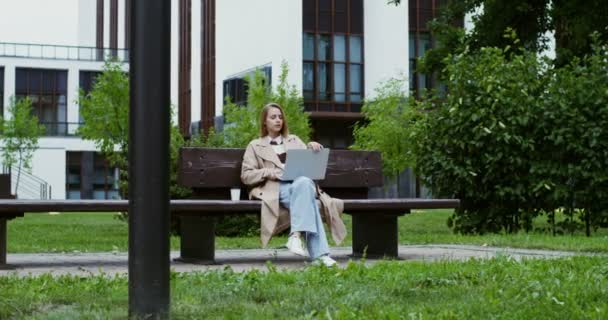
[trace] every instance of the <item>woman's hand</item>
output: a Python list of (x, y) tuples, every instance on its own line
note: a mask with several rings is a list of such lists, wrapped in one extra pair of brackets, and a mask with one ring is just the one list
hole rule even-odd
[(271, 169), (271, 174), (270, 172), (269, 179), (272, 180), (279, 180), (279, 179), (282, 175), (283, 174), (283, 170), (278, 168), (273, 168), (275, 169)]
[(307, 147), (315, 151), (319, 151), (324, 148), (323, 147), (323, 146), (317, 142), (312, 141), (307, 144)]

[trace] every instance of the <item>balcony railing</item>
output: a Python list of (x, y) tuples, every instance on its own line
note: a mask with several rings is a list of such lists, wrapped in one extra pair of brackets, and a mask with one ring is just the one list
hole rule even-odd
[[(11, 193), (17, 195), (17, 199), (35, 199), (46, 200), (52, 198), (51, 185), (44, 180), (28, 172), (22, 167), (19, 174), (19, 167), (17, 166), (8, 167), (4, 165), (2, 167), (2, 174), (7, 174), (11, 176)], [(19, 176), (19, 185), (17, 186), (17, 176)], [(15, 189), (18, 187), (18, 190)]]
[(11, 43), (0, 42), (0, 56), (7, 57), (11, 57), (60, 60), (100, 61), (103, 61), (112, 57), (121, 62), (129, 62), (129, 49), (118, 49), (72, 46), (49, 45), (43, 44)]
[(44, 136), (76, 136), (76, 132), (79, 126), (84, 123), (78, 122), (40, 122), (41, 125), (44, 125), (45, 129)]

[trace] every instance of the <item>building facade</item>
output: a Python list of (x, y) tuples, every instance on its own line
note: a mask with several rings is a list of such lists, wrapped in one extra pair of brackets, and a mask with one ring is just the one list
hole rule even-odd
[[(428, 13), (434, 15), (441, 0), (415, 0), (395, 6), (381, 0), (172, 0), (171, 103), (178, 107), (175, 120), (184, 135), (209, 128), (222, 122), (224, 99), (228, 96), (237, 101), (247, 99), (243, 77), (260, 68), (273, 86), (278, 83), (282, 62), (289, 67), (288, 83), (300, 89), (313, 124), (313, 139), (333, 148), (347, 148), (352, 142), (352, 126), (363, 117), (360, 112), (364, 99), (373, 98), (375, 89), (382, 81), (410, 74), (412, 91), (429, 86), (424, 75), (414, 74), (415, 59), (433, 44), (424, 26)], [(28, 96), (33, 101), (34, 111), (47, 128), (33, 159), (32, 175), (46, 181), (52, 188), (52, 198), (117, 198), (117, 173), (96, 150), (94, 144), (77, 136), (76, 131), (82, 120), (79, 114), (78, 89), (89, 90), (106, 57), (111, 54), (124, 63), (124, 70), (128, 73), (129, 25), (129, 0), (64, 0), (60, 1), (23, 0), (0, 3), (0, 106), (5, 117), (11, 117), (5, 110), (11, 98)]]

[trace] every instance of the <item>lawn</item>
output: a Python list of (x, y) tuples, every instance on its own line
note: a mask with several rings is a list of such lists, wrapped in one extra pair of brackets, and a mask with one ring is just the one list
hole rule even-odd
[[(105, 213), (63, 213), (58, 215), (38, 214), (28, 214), (24, 217), (13, 220), (8, 223), (8, 249), (9, 253), (24, 252), (88, 252), (111, 251), (126, 251), (128, 244), (128, 229), (126, 223), (116, 219), (115, 214)], [(417, 211), (399, 218), (399, 240), (401, 244), (467, 244), (515, 247), (597, 252), (608, 252), (608, 230), (604, 229), (597, 230), (592, 237), (587, 237), (582, 234), (555, 236), (546, 233), (538, 232), (511, 234), (492, 234), (480, 236), (469, 236), (454, 234), (446, 225), (446, 219), (451, 214), (451, 210)], [(260, 248), (259, 236), (236, 238), (217, 237), (216, 246), (221, 249), (230, 248)], [(287, 239), (279, 237), (270, 242), (269, 247), (278, 247), (283, 245)], [(171, 245), (173, 250), (179, 249), (179, 238), (172, 236)], [(535, 222), (535, 226), (547, 226), (541, 217)], [(345, 221), (350, 232), (350, 216), (344, 215)], [(348, 246), (351, 242), (350, 234), (343, 245)]]
[[(238, 273), (229, 270), (183, 274), (171, 273), (172, 319), (270, 319), (274, 318), (377, 319), (608, 319), (608, 257), (578, 257), (551, 260), (538, 259), (518, 261), (504, 257), (487, 260), (424, 262), (380, 262), (370, 267), (352, 262), (344, 269), (312, 266), (300, 271), (277, 271), (271, 267), (269, 272), (254, 271)], [(12, 276), (0, 277), (0, 319), (126, 319), (128, 304), (128, 285), (126, 276), (105, 277), (44, 276), (23, 278)]]

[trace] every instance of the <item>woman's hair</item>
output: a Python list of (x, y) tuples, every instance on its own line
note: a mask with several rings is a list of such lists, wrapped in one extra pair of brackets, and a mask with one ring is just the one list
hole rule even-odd
[(268, 113), (271, 108), (276, 108), (280, 110), (283, 117), (283, 124), (280, 133), (283, 137), (287, 137), (289, 135), (289, 131), (286, 117), (282, 107), (277, 103), (272, 102), (265, 105), (262, 110), (260, 117), (260, 137), (264, 137), (268, 135), (268, 131), (265, 125), (265, 123)]

